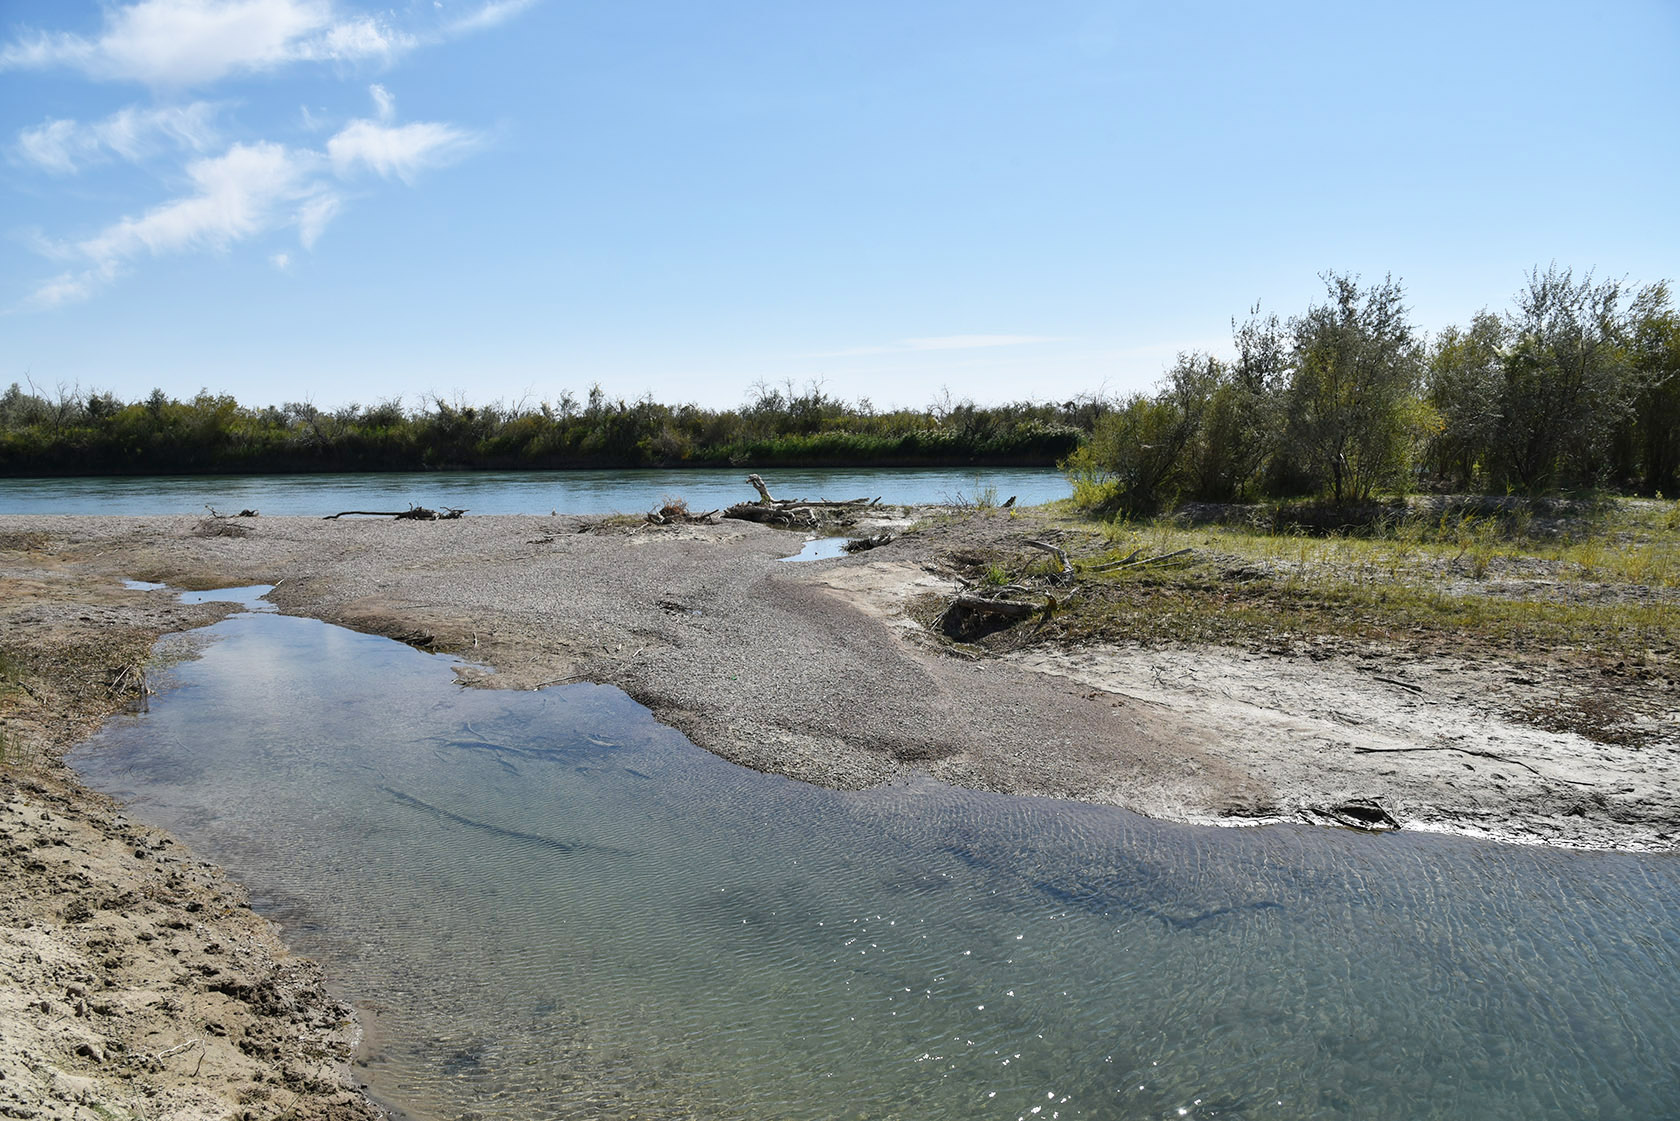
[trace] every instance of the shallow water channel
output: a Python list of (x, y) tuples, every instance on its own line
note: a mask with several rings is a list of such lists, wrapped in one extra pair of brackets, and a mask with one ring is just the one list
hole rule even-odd
[(1613, 1118), (1680, 1116), (1680, 861), (1673, 857), (1570, 853), (1407, 834), (1372, 836), (1310, 828), (1218, 829), (1165, 825), (1104, 807), (958, 791), (923, 779), (858, 793), (831, 792), (740, 769), (697, 748), (614, 689), (580, 684), (519, 693), (457, 687), (448, 659), (306, 619), (247, 613), (163, 644), (168, 679), (147, 714), (116, 721), (71, 758), (83, 777), (228, 867), (298, 951), (318, 958), (363, 1013), (370, 1036), (360, 1075), (379, 1097), (417, 1117), (990, 1118)]

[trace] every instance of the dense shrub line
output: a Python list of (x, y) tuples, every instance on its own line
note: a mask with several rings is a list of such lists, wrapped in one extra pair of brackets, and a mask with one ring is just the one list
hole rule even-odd
[(434, 399), (411, 411), (396, 401), (324, 411), (306, 402), (248, 409), (231, 397), (203, 391), (187, 402), (155, 390), (147, 399), (126, 404), (107, 393), (60, 392), (51, 396), (12, 385), (0, 398), (0, 475), (287, 472), (672, 466), (824, 466), (1055, 465), (1076, 451), (1102, 405), (1093, 401), (984, 407), (946, 400), (923, 410), (876, 411), (867, 401), (846, 404), (813, 387), (801, 391), (760, 385), (743, 408), (720, 411), (641, 400), (609, 400), (597, 386), (582, 403), (569, 393), (535, 406), (471, 405)]
[(1107, 513), (1145, 514), (1186, 501), (1230, 502), (1321, 495), (1336, 503), (1366, 503), (1376, 494), (1423, 490), (1532, 495), (1580, 489), (1673, 494), (1680, 490), (1680, 324), (1666, 282), (1635, 289), (1619, 281), (1595, 281), (1555, 267), (1532, 271), (1510, 310), (1498, 315), (1483, 310), (1467, 328), (1452, 327), (1426, 340), (1409, 319), (1400, 284), (1390, 279), (1363, 288), (1353, 277), (1326, 273), (1327, 299), (1287, 321), (1255, 311), (1235, 329), (1235, 358), (1227, 362), (1202, 353), (1181, 354), (1154, 393), (1129, 396), (1096, 419), (1091, 438), (1067, 463), (1080, 504)]
[(1638, 288), (1553, 268), (1532, 270), (1510, 309), (1425, 338), (1410, 320), (1400, 285), (1326, 273), (1326, 299), (1287, 321), (1255, 309), (1234, 330), (1234, 358), (1182, 353), (1152, 394), (985, 407), (948, 398), (921, 410), (876, 410), (867, 399), (850, 404), (810, 387), (756, 385), (748, 403), (731, 411), (609, 398), (596, 386), (582, 402), (568, 392), (535, 406), (473, 405), (434, 398), (411, 410), (396, 400), (324, 411), (306, 402), (252, 409), (207, 390), (184, 402), (156, 390), (141, 402), (62, 388), (54, 397), (14, 383), (0, 398), (0, 474), (21, 475), (671, 466), (834, 466), (1065, 465), (1080, 504), (1103, 513), (1145, 514), (1186, 501), (1237, 502), (1321, 495), (1340, 505), (1422, 490), (1534, 495), (1582, 489), (1680, 493), (1680, 322), (1665, 282)]

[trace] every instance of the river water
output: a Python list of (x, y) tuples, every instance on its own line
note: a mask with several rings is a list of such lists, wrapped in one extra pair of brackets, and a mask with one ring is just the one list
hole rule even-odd
[[(203, 514), (208, 505), (225, 514), (251, 508), (268, 515), (325, 516), (349, 509), (402, 511), (410, 505), (463, 508), (474, 514), (578, 514), (641, 513), (659, 507), (667, 498), (680, 497), (697, 513), (758, 497), (745, 480), (750, 468), (734, 469), (589, 471), (449, 472), (292, 475), (87, 477), (32, 479), (0, 478), (0, 514)], [(1013, 496), (1023, 505), (1035, 505), (1069, 496), (1067, 478), (1052, 469), (761, 469), (775, 497), (842, 500), (868, 496), (891, 504), (972, 502), (986, 497), (1000, 504)]]
[[(1213, 829), (1158, 823), (1110, 808), (956, 790), (921, 779), (856, 793), (827, 791), (741, 769), (700, 750), (614, 689), (580, 684), (519, 693), (459, 688), (448, 659), (305, 619), (245, 613), (163, 646), (164, 687), (147, 714), (116, 720), (71, 759), (84, 778), (229, 868), (298, 951), (317, 957), (361, 1010), (371, 1036), (358, 1076), (416, 1118), (979, 1118), (1556, 1119), (1680, 1117), (1680, 861), (1671, 856), (1576, 853), (1405, 833), (1382, 836), (1300, 827)], [(172, 643), (203, 647), (196, 659), (175, 659)]]

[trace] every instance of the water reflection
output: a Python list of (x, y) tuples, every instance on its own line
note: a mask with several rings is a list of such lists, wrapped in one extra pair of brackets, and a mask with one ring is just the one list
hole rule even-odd
[(219, 623), (202, 658), (170, 670), (188, 687), (160, 694), (150, 715), (115, 724), (73, 758), (84, 775), (230, 867), (301, 952), (321, 957), (364, 1010), (372, 1038), (363, 1075), (381, 1094), (419, 1117), (1030, 1118), (1492, 1118), (1674, 1116), (1680, 1109), (1679, 890), (1674, 857), (1563, 853), (1409, 834), (1375, 837), (1311, 829), (1209, 830), (1160, 824), (1104, 808), (955, 791), (922, 779), (860, 793), (829, 792), (742, 770), (700, 751), (612, 689), (577, 685), (531, 694), (458, 689), (446, 660), (304, 619), (245, 614)]
[(781, 559), (788, 562), (803, 562), (835, 558), (845, 555), (845, 546), (853, 539), (840, 536), (838, 537), (814, 537), (806, 541), (798, 553)]

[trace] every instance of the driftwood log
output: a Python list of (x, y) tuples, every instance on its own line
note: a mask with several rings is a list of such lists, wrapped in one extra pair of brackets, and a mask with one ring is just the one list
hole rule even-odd
[(325, 516), (322, 520), (334, 520), (346, 516), (368, 516), (389, 517), (399, 520), (457, 520), (465, 513), (467, 509), (446, 507), (440, 512), (420, 506), (411, 506), (407, 511), (388, 511), (348, 510)]
[(738, 503), (722, 511), (722, 517), (787, 527), (809, 528), (818, 525), (820, 516), (831, 511), (862, 508), (875, 505), (881, 501), (880, 496), (874, 499), (862, 498), (841, 501), (796, 499), (774, 499), (762, 477), (755, 473), (747, 476), (747, 481), (761, 495), (757, 502)]
[(847, 541), (842, 547), (843, 551), (849, 554), (866, 551), (891, 543), (894, 539), (893, 534), (879, 534)]
[(997, 615), (1013, 618), (1026, 618), (1040, 613), (1045, 610), (1046, 605), (1003, 598), (992, 599), (976, 592), (963, 592), (956, 597), (948, 610), (956, 609), (983, 614)]
[(741, 503), (724, 509), (722, 517), (788, 527), (794, 526), (813, 527), (817, 524), (816, 514), (808, 507), (797, 507), (751, 503)]

